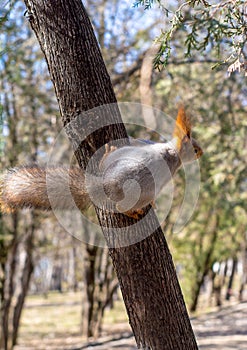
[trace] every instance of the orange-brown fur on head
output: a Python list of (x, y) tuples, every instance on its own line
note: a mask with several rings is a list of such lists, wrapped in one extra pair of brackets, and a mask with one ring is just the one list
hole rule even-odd
[(184, 106), (180, 106), (178, 112), (176, 120), (175, 128), (174, 129), (173, 136), (176, 142), (176, 148), (182, 160), (186, 162), (192, 161), (201, 157), (203, 152), (196, 140), (191, 137), (192, 128), (190, 116), (186, 112)]
[(191, 121), (189, 115), (187, 114), (186, 113), (184, 106), (180, 106), (178, 112), (176, 120), (176, 122), (173, 134), (174, 138), (175, 138), (177, 139), (177, 143), (178, 149), (181, 144), (181, 143), (186, 136), (190, 139), (191, 135)]

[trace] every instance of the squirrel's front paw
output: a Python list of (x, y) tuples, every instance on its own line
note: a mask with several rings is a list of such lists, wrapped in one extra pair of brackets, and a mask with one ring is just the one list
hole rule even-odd
[(111, 145), (110, 147), (109, 144), (105, 144), (105, 152), (101, 160), (100, 161), (99, 165), (99, 169), (101, 169), (103, 165), (103, 163), (107, 157), (108, 157), (110, 153), (114, 152), (117, 148), (118, 147)]

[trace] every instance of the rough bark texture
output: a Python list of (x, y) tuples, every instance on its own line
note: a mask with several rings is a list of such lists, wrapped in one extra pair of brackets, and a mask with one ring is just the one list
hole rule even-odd
[[(153, 212), (141, 225), (132, 226), (136, 221), (123, 215), (96, 208), (97, 215), (105, 237), (110, 248), (110, 252), (119, 280), (129, 318), (138, 346), (147, 347), (154, 349), (197, 349), (195, 338), (190, 323), (167, 244)], [(62, 118), (65, 125), (82, 113), (95, 107), (117, 102), (115, 95), (87, 14), (80, 0), (25, 0), (29, 13), (29, 20), (45, 55), (58, 100)], [(124, 139), (121, 143), (127, 143), (125, 129), (118, 109), (116, 105), (105, 108), (99, 115), (97, 110), (90, 111), (76, 122), (76, 128), (67, 128), (67, 133), (76, 151), (76, 157), (81, 167), (85, 168), (94, 152), (100, 147), (111, 140)], [(82, 143), (81, 136), (96, 127), (101, 121), (105, 117), (109, 125), (91, 133)], [(143, 240), (136, 244), (122, 248), (123, 238), (128, 243), (131, 236), (138, 237)], [(118, 227), (124, 228), (120, 239)]]
[(227, 291), (225, 299), (227, 300), (231, 300), (230, 299), (232, 295), (232, 289), (234, 278), (236, 272), (238, 260), (236, 257), (233, 258), (232, 267), (231, 273), (228, 284)]
[(17, 261), (16, 257), (18, 248), (18, 214), (12, 214), (13, 228), (13, 239), (11, 243), (11, 250), (8, 256), (9, 272), (8, 278), (6, 279), (4, 289), (4, 297), (2, 309), (2, 333), (3, 333), (0, 346), (1, 349), (7, 350), (12, 348), (12, 314), (13, 308), (11, 307), (12, 301), (14, 294), (14, 279), (17, 267)]
[(13, 325), (12, 344), (13, 346), (17, 344), (17, 339), (20, 321), (22, 311), (24, 303), (28, 290), (30, 281), (33, 271), (34, 267), (33, 258), (33, 241), (35, 230), (35, 224), (37, 217), (33, 211), (30, 216), (32, 221), (28, 232), (27, 233), (25, 239), (25, 261), (20, 281), (21, 287), (19, 293), (17, 297), (16, 303), (13, 315)]

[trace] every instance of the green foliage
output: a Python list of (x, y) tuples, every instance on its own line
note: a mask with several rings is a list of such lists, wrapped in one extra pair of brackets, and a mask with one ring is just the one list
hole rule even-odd
[(150, 9), (155, 1), (159, 3), (161, 2), (158, 0), (137, 0), (136, 2), (135, 0), (134, 7), (143, 6), (144, 6), (145, 11), (146, 9)]
[[(218, 61), (215, 65), (214, 68), (224, 63), (230, 64), (229, 68), (229, 72), (239, 69), (246, 71), (245, 56), (247, 36), (246, 3), (244, 0), (240, 0), (232, 2), (221, 0), (220, 2), (211, 4), (206, 1), (185, 1), (174, 10), (165, 8), (161, 6), (170, 23), (167, 29), (163, 30), (157, 41), (161, 46), (153, 64), (157, 68), (166, 66), (172, 54), (171, 48), (177, 42), (177, 32), (181, 31), (184, 32), (184, 45), (185, 50), (184, 54), (185, 58), (192, 57), (196, 52), (206, 55), (212, 55), (213, 51), (217, 56)], [(138, 1), (138, 5), (142, 4), (147, 9), (149, 10), (154, 1)]]
[(10, 1), (6, 0), (8, 1), (0, 1), (2, 2), (1, 4), (0, 21), (0, 28), (8, 21), (9, 17), (10, 14), (15, 5), (16, 1)]
[[(201, 186), (200, 195), (196, 208), (190, 221), (182, 231), (176, 234), (169, 233), (169, 229), (173, 224), (179, 209), (184, 188), (183, 173), (175, 178), (175, 184), (174, 205), (167, 221), (166, 237), (168, 236), (173, 249), (173, 254), (179, 273), (180, 280), (186, 297), (187, 304), (191, 305), (200, 285), (204, 279), (209, 277), (215, 262), (224, 262), (237, 256), (241, 259), (241, 252), (245, 244), (246, 226), (247, 228), (246, 201), (247, 197), (246, 168), (247, 151), (246, 144), (247, 125), (246, 118), (246, 97), (245, 78), (241, 75), (233, 75), (228, 77), (223, 70), (210, 71), (210, 63), (181, 64), (177, 65), (175, 60), (175, 64), (168, 64), (166, 69), (154, 75), (156, 84), (154, 94), (155, 105), (165, 110), (168, 115), (176, 116), (176, 106), (181, 99), (188, 106), (193, 122), (193, 136), (200, 144), (205, 152), (200, 160)], [(182, 42), (183, 36), (177, 38), (177, 46)], [(158, 203), (158, 207), (163, 204)]]

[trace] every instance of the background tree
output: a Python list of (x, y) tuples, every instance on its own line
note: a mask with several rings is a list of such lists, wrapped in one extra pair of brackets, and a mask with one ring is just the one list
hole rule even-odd
[[(160, 48), (154, 60), (154, 68), (165, 66), (167, 71), (162, 74), (168, 78), (165, 82), (160, 79), (158, 74), (154, 100), (161, 105), (170, 106), (169, 100), (182, 96), (193, 112), (204, 115), (208, 125), (203, 124), (203, 128), (195, 128), (204, 142), (204, 148), (208, 151), (201, 160), (202, 187), (199, 211), (195, 213), (193, 222), (184, 230), (187, 234), (186, 239), (186, 244), (176, 236), (174, 242), (177, 248), (177, 252), (184, 251), (184, 260), (190, 265), (185, 268), (185, 274), (191, 275), (193, 267), (195, 276), (192, 280), (190, 294), (191, 304), (190, 308), (194, 311), (197, 306), (199, 294), (206, 277), (212, 271), (212, 267), (215, 261), (227, 259), (231, 257), (235, 260), (245, 236), (245, 212), (243, 199), (246, 195), (246, 188), (243, 175), (245, 166), (244, 157), (246, 158), (244, 134), (246, 130), (244, 119), (245, 108), (244, 101), (245, 90), (242, 77), (225, 77), (223, 65), (220, 71), (219, 66), (227, 63), (229, 73), (239, 70), (246, 71), (246, 5), (244, 1), (222, 1), (216, 4), (211, 4), (205, 1), (190, 1), (174, 4), (168, 8), (164, 7), (160, 1), (136, 1), (135, 6), (143, 5), (146, 9), (150, 9), (155, 2), (159, 5), (159, 10), (165, 14), (171, 23), (156, 40)], [(208, 225), (208, 213), (211, 213), (212, 225)], [(213, 73), (209, 72), (213, 63), (214, 68), (219, 68)], [(185, 257), (193, 257), (193, 265)], [(238, 188), (244, 189), (244, 195), (238, 192)], [(221, 244), (223, 236), (225, 245)]]
[[(25, 20), (23, 16), (16, 22), (15, 14), (23, 10), (23, 6), (17, 2), (11, 2), (10, 7), (6, 8), (6, 20), (1, 23), (1, 47), (3, 51), (1, 55), (1, 105), (2, 109), (1, 120), (1, 141), (1, 170), (19, 164), (40, 161), (42, 157), (42, 152), (50, 135), (50, 119), (46, 118), (51, 111), (52, 100), (44, 94), (44, 88), (48, 93), (49, 87), (45, 81), (45, 76), (41, 77), (43, 65), (42, 64), (40, 51), (32, 47), (33, 39), (31, 32), (23, 24)], [(33, 258), (35, 241), (34, 236), (40, 224), (39, 216), (34, 212), (24, 213), (15, 213), (3, 218), (1, 239), (2, 245), (1, 258), (1, 342), (5, 349), (10, 348), (16, 343), (17, 335), (21, 312), (34, 266)], [(45, 128), (37, 122), (40, 117), (44, 118)], [(23, 123), (23, 118), (29, 119), (29, 124)], [(39, 143), (43, 144), (39, 148)], [(37, 68), (40, 61), (39, 69)]]

